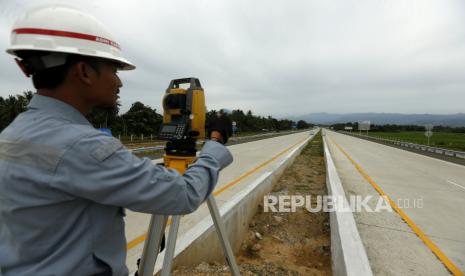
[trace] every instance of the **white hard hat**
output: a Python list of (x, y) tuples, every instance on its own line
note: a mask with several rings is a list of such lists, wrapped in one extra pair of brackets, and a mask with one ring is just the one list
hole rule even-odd
[[(135, 69), (134, 65), (123, 57), (119, 45), (114, 38), (98, 20), (91, 16), (75, 9), (64, 6), (49, 6), (35, 9), (28, 12), (21, 18), (15, 22), (11, 35), (11, 45), (5, 52), (17, 56), (16, 51), (45, 51), (55, 53), (74, 54), (102, 58), (112, 60), (120, 64), (122, 70), (130, 70)], [(60, 65), (55, 62), (52, 66)]]

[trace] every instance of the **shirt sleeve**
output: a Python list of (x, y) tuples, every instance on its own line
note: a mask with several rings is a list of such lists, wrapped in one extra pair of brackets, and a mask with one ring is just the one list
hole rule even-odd
[(175, 170), (159, 165), (154, 165), (150, 159), (136, 157), (116, 139), (99, 133), (96, 133), (81, 139), (66, 151), (57, 167), (54, 177), (50, 183), (53, 187), (67, 192), (75, 196), (104, 204), (124, 207), (134, 211), (156, 214), (167, 214), (171, 215), (191, 213), (210, 195), (218, 180), (219, 171), (231, 163), (233, 159), (228, 149), (219, 143), (212, 141), (207, 141), (195, 162), (189, 166), (186, 172), (182, 175)]

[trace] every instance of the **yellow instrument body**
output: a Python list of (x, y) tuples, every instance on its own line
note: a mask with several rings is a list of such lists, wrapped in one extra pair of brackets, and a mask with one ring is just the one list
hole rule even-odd
[[(171, 95), (179, 94), (184, 95), (188, 98), (191, 98), (190, 106), (186, 107), (191, 111), (190, 118), (190, 131), (198, 131), (199, 135), (195, 139), (205, 139), (205, 125), (206, 111), (204, 91), (202, 88), (187, 89), (179, 88), (172, 88), (167, 91), (165, 98)], [(175, 116), (181, 116), (182, 114), (180, 108), (176, 109), (171, 109), (164, 107), (163, 123), (170, 123)]]

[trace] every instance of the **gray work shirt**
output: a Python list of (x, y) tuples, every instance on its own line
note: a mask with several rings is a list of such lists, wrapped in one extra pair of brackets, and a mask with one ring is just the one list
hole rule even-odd
[(124, 208), (139, 212), (158, 214), (183, 214), (192, 212), (206, 199), (216, 184), (220, 170), (232, 162), (232, 155), (221, 143), (210, 141), (206, 142), (196, 162), (191, 165), (183, 176), (176, 171), (152, 164), (151, 160), (136, 157), (116, 139), (94, 129), (81, 113), (68, 104), (50, 97), (35, 95), (26, 112), (20, 114), (0, 135), (0, 275), (90, 275), (107, 271), (114, 275), (128, 275), (128, 270), (125, 265), (126, 253), (126, 241), (124, 233)]

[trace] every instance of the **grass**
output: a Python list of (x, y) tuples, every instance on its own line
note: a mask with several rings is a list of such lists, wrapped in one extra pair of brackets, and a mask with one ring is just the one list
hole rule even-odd
[[(465, 151), (465, 133), (438, 132), (433, 132), (433, 134), (430, 138), (430, 146), (450, 149), (452, 150)], [(428, 145), (428, 140), (424, 133), (419, 131), (413, 131), (409, 132), (369, 132), (369, 136), (377, 137), (386, 139), (395, 140), (399, 140), (419, 144)]]

